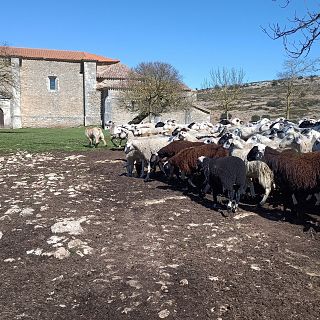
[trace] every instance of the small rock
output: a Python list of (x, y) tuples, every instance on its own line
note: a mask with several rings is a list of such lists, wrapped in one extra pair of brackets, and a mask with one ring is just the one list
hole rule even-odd
[(137, 281), (135, 280), (130, 280), (126, 282), (128, 285), (137, 289), (138, 289), (142, 288), (141, 284)]
[(257, 264), (253, 264), (249, 267), (251, 267), (251, 269), (258, 271), (262, 270), (261, 269)]
[(5, 262), (12, 262), (16, 260), (13, 258), (8, 258), (3, 261)]
[(71, 235), (77, 235), (83, 233), (84, 231), (80, 224), (80, 221), (74, 220), (69, 221), (65, 220), (64, 221), (55, 223), (55, 224), (51, 226), (51, 231), (54, 233), (68, 233)]
[(132, 311), (132, 308), (127, 307), (126, 306), (122, 312), (123, 313), (127, 314), (128, 312)]
[(73, 239), (75, 240), (70, 240), (72, 241), (68, 242), (68, 247), (69, 249), (82, 247), (83, 246), (87, 244), (79, 239)]
[(0, 231), (0, 240), (3, 236), (3, 232)]
[(183, 286), (188, 285), (188, 280), (187, 279), (183, 279), (181, 280), (180, 281), (180, 285)]
[(162, 310), (158, 313), (159, 318), (163, 319), (164, 318), (168, 317), (170, 313), (170, 311), (166, 309)]
[(57, 249), (54, 253), (54, 257), (61, 260), (70, 256), (70, 252), (63, 247), (61, 247)]
[(25, 208), (20, 212), (20, 216), (24, 217), (28, 216), (33, 215), (34, 209), (30, 208)]
[(28, 254), (41, 255), (41, 254), (43, 250), (44, 249), (38, 248), (34, 249), (32, 249), (27, 251), (26, 253)]

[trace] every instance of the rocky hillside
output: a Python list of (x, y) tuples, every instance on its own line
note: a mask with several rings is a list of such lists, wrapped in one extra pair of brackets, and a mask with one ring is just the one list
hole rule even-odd
[[(285, 81), (281, 80), (273, 80), (271, 81), (253, 82), (244, 85), (241, 96), (237, 104), (232, 109), (231, 113), (232, 117), (238, 117), (248, 121), (253, 115), (262, 116), (267, 115), (273, 118), (285, 115), (286, 93), (286, 88)], [(294, 86), (295, 95), (290, 117), (292, 120), (306, 116), (320, 118), (320, 77), (315, 76), (296, 79)], [(212, 114), (212, 120), (215, 121), (219, 119), (224, 110), (212, 100), (212, 92), (214, 89), (197, 90), (197, 106), (211, 110)]]

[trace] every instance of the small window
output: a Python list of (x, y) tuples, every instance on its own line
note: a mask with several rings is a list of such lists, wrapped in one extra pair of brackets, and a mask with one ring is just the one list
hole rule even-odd
[(53, 76), (49, 76), (49, 88), (52, 92), (53, 91), (57, 90), (57, 77)]

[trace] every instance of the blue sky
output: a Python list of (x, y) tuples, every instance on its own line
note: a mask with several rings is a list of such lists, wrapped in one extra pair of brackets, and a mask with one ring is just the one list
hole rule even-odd
[[(18, 0), (13, 3), (5, 0), (1, 5), (2, 14), (0, 21), (0, 42), (17, 47), (41, 48), (84, 51), (119, 59), (131, 68), (142, 62), (159, 61), (171, 63), (182, 75), (184, 81), (190, 88), (200, 88), (211, 69), (226, 67), (242, 68), (245, 72), (247, 82), (274, 79), (278, 72), (282, 70), (282, 64), (287, 58), (281, 40), (273, 41), (262, 32), (261, 27), (273, 22), (288, 23), (287, 17), (291, 17), (295, 9), (298, 14), (305, 12), (306, 6), (319, 9), (319, 1), (311, 0), (292, 0), (290, 7), (283, 9), (279, 6), (285, 0), (200, 0), (196, 1), (182, 0), (120, 0), (114, 1), (93, 0), (89, 1), (61, 0), (50, 1), (36, 0)], [(319, 56), (319, 48), (317, 42), (308, 57), (314, 58)]]

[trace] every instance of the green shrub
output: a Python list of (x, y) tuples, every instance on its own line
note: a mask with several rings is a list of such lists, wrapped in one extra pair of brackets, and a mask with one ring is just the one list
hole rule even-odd
[[(226, 113), (222, 113), (220, 116), (220, 120), (225, 119), (227, 119), (227, 117)], [(228, 115), (228, 119), (229, 121), (232, 117), (231, 113), (229, 113)]]
[(279, 107), (281, 105), (281, 101), (279, 100), (272, 100), (274, 101), (269, 100), (266, 104), (267, 107), (274, 107), (272, 108)]
[(253, 116), (252, 114), (251, 121), (252, 122), (256, 122), (260, 120), (260, 116), (255, 114)]

